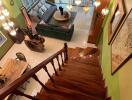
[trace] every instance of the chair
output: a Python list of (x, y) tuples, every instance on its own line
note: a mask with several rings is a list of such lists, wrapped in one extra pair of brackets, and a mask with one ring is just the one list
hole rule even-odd
[[(18, 60), (27, 62), (27, 60), (24, 54), (20, 52), (17, 52), (16, 54), (17, 58), (16, 59)], [(28, 69), (32, 68), (31, 67), (28, 63), (28, 67), (30, 67)]]
[(7, 80), (7, 77), (4, 75), (0, 75), (0, 86), (3, 86), (3, 83), (4, 85)]
[[(17, 56), (16, 60), (18, 60), (22, 61), (27, 62), (27, 60), (24, 54), (20, 52), (17, 52), (16, 55)], [(31, 69), (31, 67), (28, 63), (28, 67), (24, 73)], [(25, 90), (26, 89), (22, 86), (21, 88)], [(30, 83), (29, 79), (27, 82)]]

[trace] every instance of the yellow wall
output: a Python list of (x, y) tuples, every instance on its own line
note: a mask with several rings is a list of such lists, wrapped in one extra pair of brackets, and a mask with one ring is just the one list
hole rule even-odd
[(119, 81), (120, 93), (120, 97), (121, 99), (119, 100), (132, 100), (132, 59), (128, 61), (119, 71)]
[[(112, 100), (132, 100), (132, 59), (131, 59), (125, 64), (113, 75), (111, 75), (111, 47), (112, 46), (108, 45), (108, 38), (109, 28), (109, 24), (111, 16), (111, 14), (110, 14), (105, 18), (102, 28), (103, 28), (103, 32), (99, 41), (98, 45), (101, 49), (102, 53), (101, 51), (101, 65), (103, 74), (106, 81), (106, 85), (108, 88), (108, 96), (111, 96), (112, 98)], [(126, 4), (127, 12), (128, 14), (128, 12), (132, 7), (132, 1), (128, 0), (125, 0)], [(109, 6), (110, 10), (111, 8), (112, 10), (115, 5), (115, 0), (111, 0), (111, 2)]]

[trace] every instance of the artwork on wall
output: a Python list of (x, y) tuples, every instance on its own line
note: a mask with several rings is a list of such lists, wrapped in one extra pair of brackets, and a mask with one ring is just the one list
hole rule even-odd
[(117, 33), (117, 35), (116, 35), (112, 44), (112, 49), (111, 47), (112, 51), (112, 74), (113, 74), (124, 64), (130, 59), (132, 58), (132, 8), (126, 17), (125, 20), (122, 24)]
[(114, 36), (115, 36), (115, 35), (123, 20), (126, 14), (126, 10), (124, 6), (123, 0), (122, 0), (118, 1), (118, 2), (116, 6), (113, 14), (112, 15), (111, 21), (110, 22), (110, 26), (109, 39), (109, 43), (110, 45), (112, 41)]
[(0, 48), (7, 40), (7, 38), (5, 37), (1, 31), (0, 32)]

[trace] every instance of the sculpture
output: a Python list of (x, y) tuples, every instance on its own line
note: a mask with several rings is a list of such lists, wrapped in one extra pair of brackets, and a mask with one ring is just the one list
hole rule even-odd
[(63, 14), (64, 10), (63, 12), (63, 7), (60, 6), (59, 9), (62, 16)]
[(0, 87), (4, 85), (7, 80), (6, 76), (4, 75), (0, 75)]

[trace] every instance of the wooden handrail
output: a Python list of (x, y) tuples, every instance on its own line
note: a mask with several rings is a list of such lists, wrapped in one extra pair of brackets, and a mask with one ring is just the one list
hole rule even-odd
[(3, 99), (11, 93), (12, 93), (20, 86), (30, 78), (34, 76), (33, 75), (43, 68), (47, 66), (46, 65), (59, 55), (63, 53), (64, 51), (65, 59), (66, 60), (68, 60), (67, 53), (67, 44), (65, 43), (63, 48), (59, 51), (48, 58), (39, 64), (35, 67), (30, 70), (22, 75), (22, 76), (10, 84), (5, 86), (4, 87), (0, 89), (0, 100), (2, 100)]

